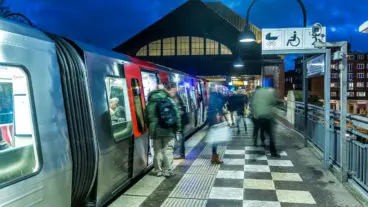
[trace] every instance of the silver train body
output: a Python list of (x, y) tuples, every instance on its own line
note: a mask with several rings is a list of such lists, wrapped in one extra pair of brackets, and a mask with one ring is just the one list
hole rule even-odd
[[(55, 207), (74, 206), (102, 206), (133, 182), (135, 178), (150, 169), (151, 165), (149, 157), (149, 140), (146, 126), (137, 127), (142, 110), (133, 109), (139, 101), (144, 105), (142, 77), (134, 77), (144, 72), (136, 72), (143, 66), (136, 66), (128, 56), (96, 48), (82, 43), (74, 42), (42, 32), (33, 28), (0, 19), (0, 95), (0, 107), (5, 106), (0, 113), (2, 142), (8, 142), (8, 147), (0, 151), (0, 206), (12, 207), (35, 206)], [(187, 134), (204, 125), (205, 115), (205, 104), (203, 100), (197, 107), (197, 113), (190, 111), (192, 119), (196, 124), (189, 128)], [(163, 73), (171, 74), (176, 73), (198, 82), (199, 90), (205, 95), (205, 83), (179, 72), (157, 66), (157, 70), (146, 69), (155, 74)], [(123, 115), (114, 121), (111, 112), (113, 95), (119, 99)], [(13, 104), (12, 108), (7, 110), (5, 102)], [(139, 85), (129, 85), (136, 79)], [(126, 71), (133, 71), (132, 75)]]

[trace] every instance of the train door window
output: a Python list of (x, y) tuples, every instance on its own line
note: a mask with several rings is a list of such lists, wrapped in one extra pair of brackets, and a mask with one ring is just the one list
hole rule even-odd
[(157, 89), (159, 81), (157, 73), (153, 72), (141, 71), (142, 81), (144, 95), (146, 103), (147, 103), (148, 97), (150, 93), (151, 92)]
[(183, 101), (184, 105), (186, 109), (186, 112), (190, 112), (190, 109), (188, 95), (186, 89), (185, 83), (183, 82), (182, 81), (179, 85), (178, 90), (179, 95)]
[(135, 110), (137, 124), (139, 132), (144, 132), (145, 126), (143, 111), (143, 105), (141, 99), (141, 94), (139, 81), (137, 79), (133, 79), (131, 80), (131, 84), (133, 95), (133, 99)]
[(105, 78), (107, 94), (109, 104), (109, 108), (111, 124), (112, 131), (114, 140), (118, 141), (132, 136), (132, 129), (130, 111), (127, 90), (125, 79), (121, 78), (113, 77), (107, 77)]
[(40, 168), (37, 144), (33, 118), (33, 109), (31, 105), (31, 90), (29, 86), (28, 77), (23, 68), (0, 66), (0, 187), (31, 175), (37, 172)]

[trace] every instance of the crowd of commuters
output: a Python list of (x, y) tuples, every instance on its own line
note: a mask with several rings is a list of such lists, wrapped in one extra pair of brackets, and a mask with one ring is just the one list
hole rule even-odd
[[(176, 84), (169, 84), (159, 85), (157, 89), (153, 91), (149, 94), (148, 101), (145, 113), (150, 132), (150, 136), (153, 141), (154, 161), (154, 166), (153, 175), (169, 177), (173, 176), (173, 159), (185, 159), (185, 149), (183, 133), (185, 125), (189, 122), (183, 101), (177, 92)], [(276, 103), (275, 92), (271, 89), (258, 87), (254, 91), (248, 95), (243, 90), (238, 90), (230, 94), (224, 94), (215, 87), (210, 89), (207, 112), (207, 121), (210, 130), (217, 125), (224, 123), (228, 126), (236, 128), (239, 135), (241, 131), (241, 124), (243, 121), (244, 129), (247, 132), (247, 118), (251, 119), (254, 124), (253, 135), (254, 145), (258, 147), (258, 137), (260, 132), (261, 144), (265, 148), (266, 134), (269, 139), (269, 149), (272, 157), (279, 157), (275, 145), (273, 130), (274, 121), (272, 113), (273, 108)], [(222, 164), (223, 162), (217, 152), (217, 141), (212, 143), (212, 164)], [(230, 119), (225, 118), (229, 111)]]

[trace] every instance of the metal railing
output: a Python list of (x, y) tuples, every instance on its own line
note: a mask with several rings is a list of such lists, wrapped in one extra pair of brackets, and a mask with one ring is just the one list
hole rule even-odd
[[(347, 141), (347, 168), (349, 172), (349, 177), (353, 180), (360, 186), (368, 192), (368, 118), (356, 115), (347, 114), (347, 135), (346, 133)], [(309, 104), (308, 107), (308, 120), (307, 129), (304, 123), (304, 104), (300, 102), (295, 102), (295, 109), (294, 107), (295, 116), (293, 128), (302, 133), (306, 132), (307, 138), (322, 152), (324, 152), (324, 147), (325, 143), (324, 138), (324, 111), (322, 107)], [(330, 159), (335, 166), (340, 167), (340, 112), (338, 111), (331, 110), (330, 115), (330, 122), (329, 126), (330, 134)], [(277, 108), (286, 112), (288, 110), (292, 110), (284, 100), (278, 100)]]

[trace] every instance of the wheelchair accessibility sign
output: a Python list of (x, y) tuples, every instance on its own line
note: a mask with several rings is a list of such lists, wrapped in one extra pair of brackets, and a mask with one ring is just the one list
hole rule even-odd
[(319, 25), (318, 24), (318, 28), (314, 26), (309, 28), (290, 28), (268, 29), (262, 29), (262, 51), (273, 50), (287, 50), (310, 49), (314, 49), (316, 42), (326, 42), (326, 28)]

